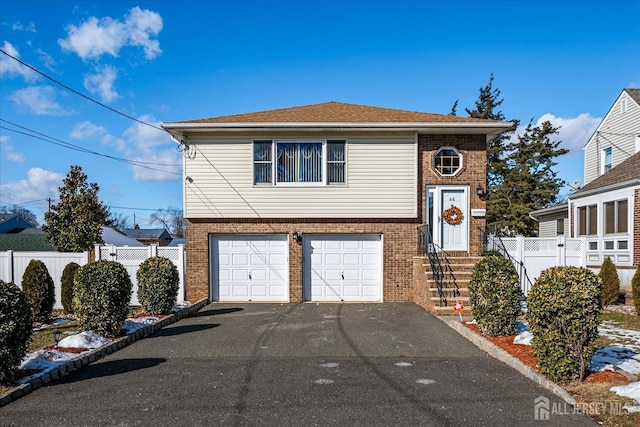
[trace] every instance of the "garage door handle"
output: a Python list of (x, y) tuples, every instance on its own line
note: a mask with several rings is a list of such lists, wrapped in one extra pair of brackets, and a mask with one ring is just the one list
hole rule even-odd
[(252, 280), (252, 275), (250, 271), (249, 274), (249, 280)]
[(341, 272), (341, 277), (343, 281), (344, 279), (344, 272)]

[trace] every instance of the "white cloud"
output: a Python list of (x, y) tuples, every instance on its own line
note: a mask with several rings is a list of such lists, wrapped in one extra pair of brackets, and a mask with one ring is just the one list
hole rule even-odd
[(72, 111), (64, 108), (57, 102), (54, 88), (47, 86), (30, 86), (13, 93), (9, 98), (16, 103), (18, 107), (36, 115), (56, 116), (60, 116), (72, 114)]
[(50, 70), (54, 70), (54, 67), (56, 63), (53, 57), (47, 53), (43, 50), (39, 48), (39, 49), (36, 51), (38, 55), (40, 60), (44, 65), (44, 66)]
[(102, 144), (107, 144), (113, 140), (113, 138), (107, 131), (104, 127), (95, 124), (89, 121), (85, 121), (75, 125), (71, 133), (71, 137), (77, 140), (82, 141), (98, 141)]
[(84, 87), (90, 92), (94, 94), (98, 94), (101, 98), (103, 102), (108, 103), (120, 97), (113, 87), (115, 81), (117, 77), (117, 71), (115, 67), (110, 65), (106, 65), (96, 68), (95, 74), (84, 74)]
[[(570, 155), (582, 149), (592, 135), (602, 119), (594, 117), (587, 113), (583, 113), (576, 117), (572, 118), (567, 118), (557, 117), (550, 113), (545, 113), (532, 125), (537, 126), (548, 120), (554, 127), (559, 127), (558, 135), (552, 136), (552, 140), (561, 140), (560, 147), (570, 150)], [(517, 135), (523, 135), (527, 126), (520, 125), (513, 138)]]
[(5, 136), (0, 136), (0, 141), (2, 149), (3, 156), (4, 156), (9, 160), (17, 163), (24, 164), (25, 160), (24, 156), (20, 153), (16, 152), (14, 147), (9, 141), (9, 137)]
[(30, 168), (27, 174), (27, 179), (8, 183), (0, 185), (0, 191), (6, 199), (23, 200), (40, 200), (52, 197), (57, 197), (58, 193), (58, 188), (63, 185), (63, 180), (65, 175), (49, 171), (39, 168)]
[[(125, 131), (122, 138), (114, 137), (103, 127), (88, 121), (84, 121), (74, 126), (70, 137), (80, 141), (98, 141), (115, 149), (124, 158), (139, 162), (145, 162), (144, 167), (134, 165), (130, 165), (135, 181), (149, 181), (158, 182), (171, 181), (179, 178), (181, 170), (181, 155), (176, 149), (176, 145), (165, 132), (136, 122)], [(151, 116), (141, 116), (140, 120), (147, 123), (159, 125)]]
[[(35, 72), (13, 59), (5, 55), (0, 55), (0, 78), (7, 77), (22, 77), (25, 81), (30, 82), (36, 81), (39, 77)], [(17, 58), (21, 57), (18, 51), (9, 41), (4, 41), (2, 49), (13, 57)]]
[(22, 31), (36, 33), (36, 28), (34, 23), (32, 22), (27, 23), (29, 24), (23, 25), (19, 20), (11, 24), (11, 29), (15, 31)]
[(72, 25), (66, 26), (67, 38), (57, 40), (63, 50), (75, 53), (84, 60), (91, 59), (97, 59), (106, 54), (117, 57), (121, 48), (125, 46), (143, 47), (144, 55), (147, 60), (153, 59), (162, 53), (158, 40), (153, 38), (159, 34), (163, 27), (163, 21), (160, 15), (149, 10), (143, 10), (138, 7), (133, 7), (122, 21), (108, 17), (99, 18), (91, 17), (78, 26)]

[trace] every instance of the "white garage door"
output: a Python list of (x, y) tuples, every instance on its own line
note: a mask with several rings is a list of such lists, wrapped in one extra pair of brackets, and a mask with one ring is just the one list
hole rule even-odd
[(305, 236), (303, 240), (303, 258), (304, 262), (303, 269), (304, 291), (305, 299), (315, 301), (382, 302), (382, 240), (380, 235), (349, 235), (313, 235)]
[(261, 302), (289, 302), (289, 294), (288, 235), (228, 235), (226, 236), (211, 236), (210, 240), (211, 272), (211, 278), (213, 299), (222, 302), (244, 302), (248, 301)]

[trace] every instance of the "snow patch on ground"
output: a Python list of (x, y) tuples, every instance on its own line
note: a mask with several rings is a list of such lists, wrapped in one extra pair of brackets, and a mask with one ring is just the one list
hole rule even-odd
[(96, 349), (111, 342), (107, 339), (98, 335), (92, 331), (84, 331), (82, 332), (68, 336), (59, 342), (58, 346), (64, 348), (77, 348)]
[(639, 405), (626, 405), (622, 407), (629, 412), (640, 412), (640, 382), (634, 382), (626, 385), (616, 386), (613, 387), (609, 390), (620, 396), (627, 397), (635, 400)]
[(124, 323), (123, 328), (126, 332), (127, 336), (128, 335), (135, 332), (138, 330), (155, 323), (159, 321), (159, 317), (148, 316), (144, 316), (146, 317), (132, 318), (126, 319)]
[(614, 366), (631, 373), (636, 374), (640, 374), (640, 331), (627, 330), (617, 327), (615, 322), (609, 321), (603, 321), (599, 328), (599, 335), (609, 339), (613, 342), (606, 347), (599, 349), (593, 357), (589, 370), (612, 370)]

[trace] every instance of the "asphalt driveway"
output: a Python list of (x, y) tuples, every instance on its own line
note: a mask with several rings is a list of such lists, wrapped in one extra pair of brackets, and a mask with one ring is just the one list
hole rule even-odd
[[(585, 416), (573, 414), (561, 400), (478, 349), (442, 322), (414, 304), (308, 304), (210, 304), (198, 312), (80, 370), (0, 409), (0, 425), (98, 425), (147, 426), (179, 425), (360, 426), (516, 426), (539, 425), (578, 426), (597, 425)], [(541, 396), (549, 399), (550, 420), (539, 421), (534, 418), (534, 401)]]

